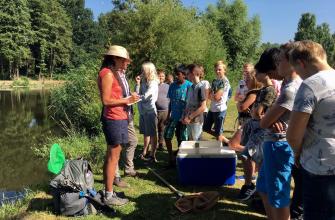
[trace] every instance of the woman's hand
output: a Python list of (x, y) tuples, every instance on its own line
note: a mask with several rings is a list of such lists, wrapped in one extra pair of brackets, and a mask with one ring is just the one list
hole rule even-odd
[(135, 92), (131, 94), (132, 95), (128, 97), (127, 100), (127, 104), (131, 104), (137, 102), (140, 98), (140, 96)]

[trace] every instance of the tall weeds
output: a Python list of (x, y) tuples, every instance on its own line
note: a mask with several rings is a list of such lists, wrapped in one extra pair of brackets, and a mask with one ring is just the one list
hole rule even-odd
[(51, 93), (51, 98), (50, 111), (56, 121), (57, 121), (65, 127), (76, 132), (84, 132), (90, 136), (95, 136), (101, 131), (100, 120), (101, 106), (99, 94), (96, 81), (99, 69), (97, 63), (92, 62), (80, 67), (80, 68), (72, 70), (68, 73), (68, 79), (64, 86), (53, 90)]

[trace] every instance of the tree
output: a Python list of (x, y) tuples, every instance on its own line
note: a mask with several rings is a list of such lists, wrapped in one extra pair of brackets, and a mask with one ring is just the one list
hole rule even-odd
[(296, 41), (309, 39), (310, 40), (317, 40), (315, 39), (316, 23), (316, 19), (315, 15), (309, 13), (305, 13), (304, 15), (303, 13), (299, 21), (297, 31), (295, 34), (295, 36), (294, 40)]
[[(0, 51), (1, 71), (3, 75), (3, 78), (8, 78), (19, 77), (19, 68), (26, 64), (27, 60), (30, 56), (29, 44), (31, 43), (32, 35), (29, 10), (26, 0), (0, 0)], [(9, 72), (9, 75), (5, 76), (4, 72), (5, 70)]]
[(130, 52), (133, 60), (138, 66), (134, 67), (136, 75), (141, 63), (145, 61), (153, 61), (157, 67), (171, 71), (176, 64), (197, 62), (212, 67), (213, 63), (207, 65), (207, 59), (210, 55), (212, 59), (225, 59), (225, 48), (223, 47), (219, 32), (213, 24), (200, 18), (194, 9), (185, 9), (179, 1), (171, 0), (159, 0), (135, 1), (128, 2), (132, 3), (131, 7), (116, 7), (112, 12), (108, 13), (100, 18), (101, 25), (105, 27), (109, 32), (111, 43), (125, 46)]
[(253, 57), (256, 51), (256, 49), (260, 41), (260, 21), (258, 16), (255, 16), (249, 20), (247, 12), (247, 7), (242, 0), (236, 0), (230, 3), (225, 0), (220, 0), (216, 6), (209, 6), (205, 15), (209, 19), (215, 22), (222, 35), (222, 40), (224, 44), (227, 49), (229, 66), (234, 70), (240, 70), (244, 63), (250, 61)]
[(70, 21), (70, 19), (58, 1), (47, 2), (42, 0), (30, 0), (31, 16), (32, 29), (34, 33), (34, 41), (31, 46), (32, 51), (35, 59), (35, 72), (41, 77), (42, 72), (48, 70), (51, 78), (55, 67), (60, 67), (69, 64), (70, 53), (72, 49), (72, 27)]
[(106, 32), (100, 27), (98, 22), (94, 21), (92, 10), (85, 8), (85, 0), (60, 0), (61, 3), (70, 17), (73, 29), (73, 34), (72, 38), (74, 47), (72, 51), (71, 58), (71, 62), (74, 67), (78, 66), (82, 64), (92, 57), (95, 57), (101, 54), (102, 51), (107, 40)]
[(315, 15), (308, 13), (304, 13), (301, 17), (298, 24), (297, 33), (296, 31), (294, 40), (296, 41), (303, 40), (311, 40), (319, 43), (323, 46), (327, 53), (328, 58), (328, 62), (332, 65), (334, 65), (335, 49), (335, 43), (334, 38), (330, 31), (329, 25), (326, 23), (322, 23), (321, 25), (317, 25), (316, 23), (316, 19)]

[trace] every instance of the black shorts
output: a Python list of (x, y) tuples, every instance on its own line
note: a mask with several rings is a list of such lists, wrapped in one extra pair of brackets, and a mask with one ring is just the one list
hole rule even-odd
[(102, 126), (106, 141), (108, 145), (113, 147), (117, 145), (127, 144), (128, 142), (128, 120), (112, 120), (104, 118), (100, 121), (102, 121)]

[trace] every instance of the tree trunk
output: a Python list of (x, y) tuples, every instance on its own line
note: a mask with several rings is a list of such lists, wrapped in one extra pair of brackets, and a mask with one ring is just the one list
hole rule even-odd
[(53, 70), (54, 66), (54, 50), (52, 47), (50, 53), (49, 66), (49, 70), (50, 78), (52, 79)]
[(4, 70), (3, 61), (1, 58), (1, 70), (2, 80), (4, 80)]
[(13, 71), (14, 69), (14, 78), (17, 79), (19, 78), (19, 70), (18, 63), (16, 62), (14, 62)]
[(10, 60), (9, 63), (9, 78), (12, 79), (13, 79), (12, 72), (12, 64)]

